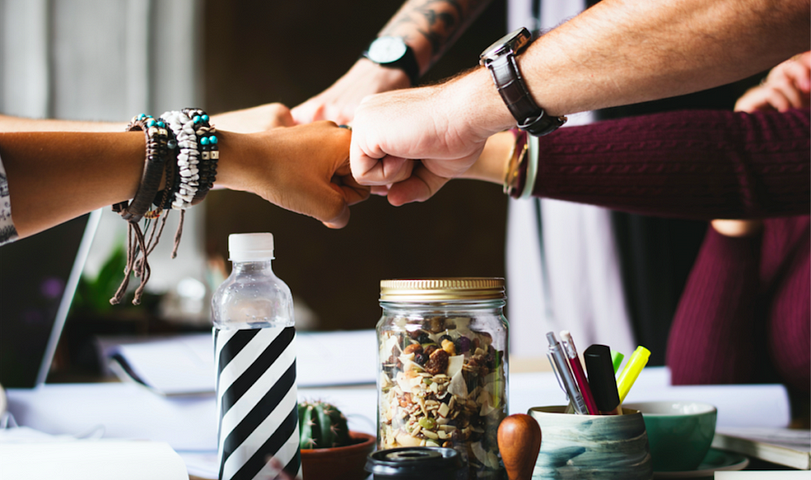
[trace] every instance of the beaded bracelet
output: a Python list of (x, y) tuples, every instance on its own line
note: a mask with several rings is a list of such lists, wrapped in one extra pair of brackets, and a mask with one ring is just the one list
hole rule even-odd
[(177, 157), (178, 182), (177, 187), (173, 188), (172, 209), (183, 210), (191, 206), (191, 201), (196, 193), (199, 182), (198, 167), (200, 155), (200, 149), (193, 121), (184, 111), (165, 112), (161, 117), (165, 120), (176, 137), (179, 150)]
[(182, 111), (192, 119), (199, 146), (200, 158), (198, 166), (198, 174), (199, 178), (198, 182), (197, 189), (191, 201), (191, 205), (196, 205), (202, 201), (213, 186), (216, 178), (217, 168), (219, 156), (218, 147), (218, 141), (215, 128), (209, 122), (210, 118), (205, 111), (195, 108), (187, 108)]

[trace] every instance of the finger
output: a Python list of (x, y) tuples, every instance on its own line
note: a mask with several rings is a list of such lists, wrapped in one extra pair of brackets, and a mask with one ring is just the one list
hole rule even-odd
[(383, 186), (372, 186), (370, 189), (370, 193), (373, 195), (383, 196), (387, 196), (389, 191), (389, 185), (385, 185)]
[(392, 185), (389, 190), (388, 197), (389, 203), (394, 206), (399, 206), (413, 202), (421, 202), (427, 200), (433, 196), (449, 179), (435, 175), (422, 165), (418, 165), (412, 174), (408, 179)]
[(326, 227), (333, 229), (339, 229), (345, 227), (348, 223), (350, 215), (349, 206), (342, 200), (340, 203), (340, 209), (331, 211), (333, 214), (328, 218), (319, 218)]
[(401, 157), (385, 156), (381, 158), (374, 158), (364, 154), (360, 154), (355, 160), (350, 159), (352, 174), (359, 183), (364, 185), (375, 186), (391, 184), (405, 179), (409, 177), (411, 172), (411, 162)]
[(351, 175), (348, 175), (343, 177), (339, 177), (333, 180), (333, 186), (344, 198), (346, 202), (350, 206), (365, 200), (370, 196), (370, 187), (363, 186), (357, 183)]
[(323, 105), (317, 104), (314, 99), (310, 99), (292, 109), (291, 113), (295, 123), (299, 125), (311, 123), (317, 120), (320, 115), (320, 111), (323, 109)]
[(276, 119), (276, 126), (280, 126), (289, 127), (296, 125), (296, 121), (293, 116), (292, 111), (286, 108), (282, 110), (277, 110)]
[(787, 64), (785, 68), (785, 74), (801, 92), (808, 94), (811, 89), (811, 66), (799, 60), (793, 61)]
[(789, 99), (785, 96), (783, 91), (773, 88), (769, 90), (767, 96), (767, 100), (769, 105), (776, 110), (780, 112), (783, 112), (791, 108), (791, 103)]

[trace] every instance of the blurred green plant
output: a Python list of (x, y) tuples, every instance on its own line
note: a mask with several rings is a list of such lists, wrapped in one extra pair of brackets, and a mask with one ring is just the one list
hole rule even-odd
[[(113, 297), (123, 278), (123, 273), (126, 266), (126, 251), (121, 241), (116, 243), (120, 246), (115, 247), (95, 277), (91, 279), (85, 271), (81, 275), (72, 304), (72, 311), (77, 312), (101, 314), (110, 311), (113, 307), (108, 300)], [(129, 304), (129, 302), (122, 302), (122, 304)]]

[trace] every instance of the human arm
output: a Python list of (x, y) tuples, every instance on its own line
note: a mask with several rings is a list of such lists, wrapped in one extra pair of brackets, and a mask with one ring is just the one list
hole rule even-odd
[[(759, 72), (807, 48), (809, 33), (809, 2), (805, 0), (714, 0), (678, 0), (667, 2), (650, 2), (626, 0), (605, 0), (540, 38), (518, 57), (518, 63), (531, 95), (549, 114), (554, 116), (684, 94), (731, 82)], [(490, 135), (515, 125), (515, 121), (499, 96), (486, 69), (477, 68), (464, 75), (438, 85), (377, 95), (367, 98), (356, 111), (351, 156), (353, 174), (362, 184), (383, 185), (408, 179), (391, 187), (391, 194), (401, 190), (400, 203), (416, 200), (409, 193), (429, 176), (453, 177), (469, 167)], [(402, 167), (404, 158), (423, 159), (411, 178)]]
[[(403, 38), (407, 45), (414, 50), (420, 74), (424, 74), (443, 54), (479, 15), (492, 0), (407, 0), (379, 33), (378, 37), (390, 36)], [(292, 113), (297, 123), (308, 123), (312, 121), (326, 119), (341, 124), (351, 123), (356, 108), (365, 96), (412, 86), (408, 77), (401, 69), (385, 67), (361, 57), (343, 76), (327, 89), (293, 109)]]
[[(7, 174), (14, 224), (21, 237), (28, 236), (92, 210), (132, 198), (138, 188), (144, 164), (145, 147), (143, 133), (35, 132), (0, 133), (0, 157)], [(218, 130), (220, 156), (216, 185), (235, 190), (249, 191), (284, 208), (314, 217), (332, 227), (343, 227), (349, 219), (348, 206), (365, 198), (367, 191), (352, 182), (346, 158), (350, 134), (326, 121), (306, 126), (275, 129), (257, 134), (241, 134)], [(307, 168), (302, 168), (301, 158), (308, 159)]]
[[(795, 56), (773, 68), (761, 84), (748, 90), (736, 103), (735, 111), (752, 112), (762, 110), (773, 110), (784, 112), (792, 108), (807, 108), (809, 104), (809, 92), (811, 88), (811, 51)], [(763, 225), (762, 220), (748, 220), (714, 219), (711, 223), (714, 230), (727, 237), (748, 237), (757, 235), (762, 231)]]
[[(294, 122), (289, 109), (281, 103), (269, 103), (264, 105), (217, 114), (211, 116), (211, 121), (218, 129), (241, 133), (255, 133), (282, 126), (292, 126)], [(52, 119), (37, 119), (5, 115), (0, 115), (0, 132), (51, 132), (55, 131), (70, 132), (120, 132), (124, 130), (127, 122), (110, 122)]]
[[(808, 214), (811, 191), (809, 153), (811, 147), (809, 109), (781, 112), (736, 113), (724, 111), (683, 111), (606, 121), (588, 125), (563, 128), (554, 135), (539, 139), (538, 172), (532, 191), (533, 196), (591, 204), (634, 213), (705, 220), (717, 218), (756, 218)], [(501, 133), (492, 138), (503, 142), (500, 147), (490, 141), (476, 165), (461, 176), (501, 184), (509, 150), (509, 133)]]

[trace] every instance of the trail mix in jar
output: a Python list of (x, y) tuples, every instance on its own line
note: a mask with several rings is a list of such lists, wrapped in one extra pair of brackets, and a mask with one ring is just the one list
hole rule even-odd
[(381, 371), (379, 382), (379, 448), (418, 446), (438, 446), (455, 448), (464, 456), (469, 468), (468, 478), (497, 478), (503, 470), (498, 456), (497, 431), (500, 421), (507, 415), (504, 363), (504, 351), (494, 348), (491, 334), (484, 332), (477, 332), (470, 329), (471, 318), (434, 316), (422, 319), (396, 318), (391, 329), (379, 331)]

